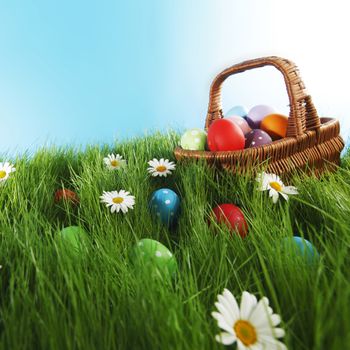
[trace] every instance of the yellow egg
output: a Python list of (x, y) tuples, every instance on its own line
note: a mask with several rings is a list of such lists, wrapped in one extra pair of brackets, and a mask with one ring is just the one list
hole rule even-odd
[(262, 120), (261, 125), (261, 129), (268, 133), (271, 137), (274, 141), (275, 140), (286, 137), (287, 128), (288, 124), (288, 117), (280, 114), (269, 114)]

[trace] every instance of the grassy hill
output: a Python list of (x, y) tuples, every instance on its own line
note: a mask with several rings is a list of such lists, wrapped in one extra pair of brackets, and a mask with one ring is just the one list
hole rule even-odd
[[(213, 337), (220, 331), (211, 315), (217, 294), (227, 287), (238, 298), (245, 289), (259, 297), (267, 295), (274, 310), (281, 315), (286, 336), (283, 340), (289, 349), (347, 349), (350, 339), (350, 155), (345, 155), (338, 172), (319, 179), (295, 177), (290, 183), (299, 189), (300, 195), (274, 205), (266, 193), (257, 191), (254, 178), (215, 172), (203, 164), (178, 164), (174, 173), (165, 179), (151, 178), (147, 173), (147, 162), (154, 157), (174, 159), (172, 151), (178, 142), (178, 134), (157, 134), (109, 146), (92, 146), (83, 151), (72, 149), (41, 149), (32, 157), (12, 158), (17, 170), (0, 190), (0, 284), (0, 349), (218, 349), (223, 348)], [(165, 244), (176, 256), (179, 272), (171, 283), (151, 275), (146, 268), (135, 268), (129, 259), (129, 252), (139, 238), (153, 238)], [(170, 231), (149, 214), (148, 203), (153, 191), (163, 187), (171, 188), (180, 195), (181, 213), (177, 226)], [(231, 237), (227, 228), (208, 227), (207, 218), (210, 209), (220, 203), (236, 203), (245, 212), (250, 234), (243, 240), (238, 236)], [(313, 266), (298, 257), (283, 250), (283, 238), (294, 235), (303, 236), (313, 243), (321, 255), (319, 263)], [(129, 190), (136, 199), (135, 208), (126, 214), (112, 214), (99, 200), (102, 191)], [(80, 225), (89, 233), (85, 251), (78, 254), (64, 246), (57, 238), (57, 231), (68, 225)], [(63, 186), (76, 191), (81, 199), (78, 207), (53, 202), (55, 191)], [(129, 164), (125, 170), (112, 172), (105, 169), (102, 159), (110, 152), (122, 154)]]

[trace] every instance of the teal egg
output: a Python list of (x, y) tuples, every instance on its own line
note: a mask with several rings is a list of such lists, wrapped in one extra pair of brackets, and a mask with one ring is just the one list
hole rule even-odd
[(174, 225), (177, 221), (180, 209), (180, 200), (178, 195), (172, 190), (168, 188), (162, 188), (153, 192), (149, 205), (150, 210), (153, 216), (159, 219), (161, 223), (166, 224), (164, 225), (170, 226)]
[(132, 259), (133, 263), (141, 266), (151, 270), (152, 273), (155, 268), (162, 274), (160, 275), (174, 276), (177, 270), (177, 263), (175, 257), (167, 247), (161, 243), (155, 240), (151, 239), (141, 239), (133, 248), (131, 252), (130, 257)]
[(82, 228), (78, 226), (68, 226), (70, 227), (65, 227), (65, 228), (58, 232), (56, 238), (60, 239), (61, 242), (66, 246), (73, 249), (75, 251), (81, 251), (85, 244), (88, 236), (85, 230)]
[(183, 149), (190, 150), (194, 150), (201, 151), (205, 150), (205, 148), (207, 137), (207, 133), (203, 130), (196, 128), (195, 128), (187, 130), (182, 136), (181, 139), (180, 144)]
[(303, 238), (298, 236), (295, 236), (291, 238), (285, 238), (283, 243), (285, 251), (306, 260), (305, 261), (310, 264), (316, 263), (319, 260), (320, 256), (318, 252), (314, 246), (307, 240)]
[(239, 105), (235, 106), (225, 113), (225, 117), (235, 116), (246, 117), (248, 113), (248, 111), (244, 106), (240, 106)]

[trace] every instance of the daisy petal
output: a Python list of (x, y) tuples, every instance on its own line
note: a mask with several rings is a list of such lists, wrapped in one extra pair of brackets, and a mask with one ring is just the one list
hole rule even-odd
[(252, 312), (249, 319), (256, 327), (268, 327), (270, 326), (268, 309), (268, 305), (264, 299), (261, 299), (257, 304), (253, 311)]
[(229, 325), (221, 313), (217, 312), (212, 312), (212, 317), (217, 321), (218, 325), (218, 327), (226, 331), (231, 334), (234, 334), (232, 326)]
[(287, 350), (287, 346), (278, 340), (270, 336), (262, 335), (260, 335), (260, 341), (264, 344), (266, 349), (273, 350)]
[(228, 324), (232, 324), (233, 326), (233, 321), (234, 321), (232, 316), (229, 311), (225, 308), (225, 306), (218, 302), (216, 302), (215, 305), (218, 310), (222, 315)]
[(245, 320), (248, 320), (253, 310), (257, 303), (257, 301), (256, 297), (252, 294), (251, 294), (246, 291), (244, 291), (242, 295), (242, 297), (240, 307), (240, 317)]
[(292, 186), (285, 186), (283, 189), (283, 193), (291, 195), (294, 195), (299, 194), (299, 193), (296, 187)]
[(232, 306), (231, 305), (223, 295), (219, 295), (218, 298), (219, 302), (225, 307), (227, 311), (230, 315), (232, 320), (231, 324), (233, 324), (237, 319), (238, 318), (236, 312), (232, 310)]
[(281, 323), (281, 319), (280, 315), (276, 314), (272, 314), (270, 317), (271, 319), (272, 325), (275, 326), (279, 325)]
[(272, 195), (272, 199), (274, 204), (276, 204), (278, 200), (279, 196), (278, 192), (275, 191)]
[(258, 342), (254, 343), (256, 344), (250, 345), (249, 350), (264, 350), (264, 347), (262, 343)]
[(217, 342), (222, 343), (224, 345), (229, 345), (233, 344), (236, 340), (236, 339), (235, 335), (224, 332), (221, 333), (215, 336), (215, 338)]
[(226, 299), (231, 307), (232, 311), (232, 312), (234, 319), (238, 319), (239, 315), (239, 309), (237, 301), (233, 295), (228, 289), (224, 289), (223, 294), (222, 294)]
[(285, 336), (285, 330), (281, 328), (275, 328), (268, 326), (270, 325), (266, 325), (262, 327), (259, 327), (259, 334), (262, 336), (274, 338), (281, 338)]
[(273, 331), (274, 336), (277, 338), (281, 338), (285, 336), (285, 330), (281, 328), (274, 328)]
[(287, 201), (289, 200), (287, 199), (289, 199), (287, 194), (286, 194), (281, 191), (280, 193), (283, 198)]
[(237, 349), (240, 350), (251, 350), (243, 344), (238, 338), (237, 341)]

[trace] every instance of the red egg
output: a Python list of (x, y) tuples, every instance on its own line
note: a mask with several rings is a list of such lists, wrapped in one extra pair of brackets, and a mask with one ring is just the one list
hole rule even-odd
[(239, 234), (243, 239), (248, 233), (248, 226), (243, 213), (240, 208), (232, 204), (222, 204), (212, 209), (218, 223), (225, 223), (229, 227), (230, 231)]
[(55, 194), (55, 202), (57, 203), (61, 201), (68, 201), (74, 203), (72, 204), (77, 204), (79, 203), (79, 199), (77, 194), (74, 192), (70, 190), (66, 189), (59, 189), (61, 190), (57, 190)]
[(240, 127), (229, 119), (218, 119), (213, 122), (209, 127), (207, 136), (208, 144), (210, 151), (231, 151), (244, 149), (245, 141), (243, 132)]

